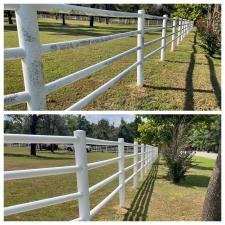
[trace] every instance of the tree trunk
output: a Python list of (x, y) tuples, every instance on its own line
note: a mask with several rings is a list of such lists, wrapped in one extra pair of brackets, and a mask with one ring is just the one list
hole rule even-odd
[(94, 16), (91, 16), (90, 19), (90, 25), (88, 26), (93, 27), (94, 27)]
[[(90, 22), (89, 26), (92, 27), (94, 27), (94, 16), (90, 16)], [(90, 8), (91, 6), (91, 8), (95, 8), (96, 4), (91, 4)]]
[(7, 13), (8, 18), (8, 22), (9, 24), (13, 24), (12, 16), (11, 11), (8, 10)]
[(214, 21), (213, 23), (214, 19), (214, 12), (215, 4), (210, 4), (208, 7), (208, 17), (207, 26), (210, 28), (215, 28), (213, 27)]
[[(35, 115), (32, 115), (30, 130), (30, 133), (33, 135), (37, 134), (36, 133), (37, 123), (39, 118), (38, 116), (34, 114)], [(36, 156), (36, 144), (31, 143), (33, 144), (31, 144), (31, 149), (30, 153), (32, 156)]]
[(65, 14), (62, 14), (62, 17), (63, 23), (61, 24), (66, 25), (65, 20)]
[(220, 145), (217, 158), (216, 165), (213, 171), (213, 173), (210, 179), (204, 203), (202, 215), (202, 220), (205, 221), (221, 221), (221, 147)]

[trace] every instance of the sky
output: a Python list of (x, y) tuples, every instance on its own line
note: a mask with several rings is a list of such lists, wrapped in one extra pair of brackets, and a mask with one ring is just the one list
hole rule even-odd
[(119, 126), (120, 124), (121, 119), (125, 120), (126, 122), (130, 122), (134, 121), (135, 117), (135, 115), (126, 114), (120, 115), (121, 114), (113, 115), (103, 115), (105, 114), (99, 115), (85, 115), (85, 114), (83, 115), (87, 118), (86, 119), (93, 123), (98, 123), (99, 120), (104, 119), (108, 120), (110, 124), (113, 124), (114, 122), (114, 126)]
[[(120, 124), (121, 119), (125, 120), (126, 122), (130, 122), (134, 121), (135, 117), (135, 115), (133, 114), (115, 114), (117, 115), (111, 114), (112, 115), (108, 114), (107, 115), (105, 114), (92, 115), (88, 114), (81, 114), (85, 116), (87, 120), (93, 123), (98, 123), (99, 120), (104, 119), (108, 120), (110, 124), (113, 124), (114, 122), (114, 126), (118, 127)], [(4, 117), (4, 119), (9, 119), (9, 116), (8, 118), (6, 114)], [(77, 115), (76, 113), (75, 116)]]

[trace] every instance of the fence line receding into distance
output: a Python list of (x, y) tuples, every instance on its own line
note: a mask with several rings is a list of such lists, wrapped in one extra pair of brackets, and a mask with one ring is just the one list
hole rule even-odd
[[(166, 47), (171, 43), (171, 51), (174, 51), (175, 48), (189, 32), (193, 26), (193, 22), (185, 19), (168, 18), (166, 15), (162, 16), (146, 15), (144, 10), (140, 10), (136, 13), (125, 12), (105, 10), (91, 8), (71, 5), (57, 4), (5, 4), (5, 10), (15, 10), (17, 29), (19, 40), (19, 48), (8, 48), (4, 50), (4, 59), (9, 60), (22, 59), (22, 65), (25, 91), (7, 95), (3, 98), (5, 106), (27, 102), (27, 110), (46, 110), (46, 95), (63, 87), (90, 75), (91, 74), (124, 57), (133, 53), (137, 52), (137, 61), (113, 78), (82, 99), (77, 102), (65, 110), (80, 110), (99, 95), (107, 90), (131, 71), (137, 68), (137, 86), (142, 87), (144, 84), (144, 62), (158, 52), (161, 52), (160, 60), (164, 60)], [(54, 12), (71, 14), (79, 14), (91, 16), (96, 16), (120, 18), (137, 18), (137, 30), (133, 31), (104, 36), (53, 43), (41, 44), (39, 38), (39, 32), (37, 16), (37, 11), (44, 12)], [(137, 35), (137, 46), (105, 60), (81, 70), (68, 75), (46, 84), (44, 82), (44, 75), (41, 56), (49, 52), (79, 47), (116, 39), (124, 38)], [(162, 37), (146, 42), (144, 42), (144, 34), (148, 32), (162, 31)], [(144, 56), (144, 47), (156, 42), (161, 40), (161, 46)], [(145, 26), (147, 20), (162, 20), (162, 26), (147, 28)], [(168, 28), (172, 28), (172, 33), (167, 34)], [(172, 22), (172, 26), (168, 26), (168, 21)], [(171, 41), (167, 41), (170, 36)]]
[[(45, 176), (64, 174), (72, 173), (76, 173), (77, 181), (77, 192), (69, 194), (21, 204), (4, 207), (4, 216), (6, 216), (33, 210), (74, 200), (78, 200), (79, 212), (79, 216), (76, 220), (88, 221), (118, 193), (119, 193), (119, 203), (120, 207), (125, 207), (125, 198), (126, 196), (125, 187), (128, 182), (132, 180), (134, 189), (137, 189), (139, 180), (138, 176), (140, 172), (141, 179), (143, 179), (145, 174), (151, 167), (158, 157), (158, 148), (148, 145), (143, 144), (139, 145), (137, 142), (131, 143), (126, 143), (123, 138), (119, 138), (118, 141), (110, 141), (90, 138), (86, 137), (85, 131), (79, 130), (74, 132), (74, 136), (58, 136), (38, 135), (16, 134), (4, 134), (4, 143), (43, 143), (50, 144), (55, 143), (68, 144), (73, 143), (75, 151), (75, 165), (71, 166), (54, 167), (34, 169), (7, 171), (4, 172), (4, 180), (11, 180), (31, 178)], [(117, 157), (105, 160), (89, 163), (87, 161), (87, 155), (86, 146), (87, 144), (94, 145), (113, 146), (117, 146), (118, 150), (118, 154)], [(114, 163), (118, 163), (118, 171), (109, 177), (90, 187), (89, 184), (88, 171), (92, 169), (99, 168)], [(90, 209), (90, 201), (89, 196), (93, 193), (117, 178), (119, 178), (119, 185), (106, 197), (96, 206), (92, 209)], [(125, 160), (133, 157), (133, 163), (125, 168)], [(133, 168), (133, 174), (127, 178), (125, 176), (125, 172)], [(132, 153), (125, 154), (125, 147), (129, 147), (133, 149)]]

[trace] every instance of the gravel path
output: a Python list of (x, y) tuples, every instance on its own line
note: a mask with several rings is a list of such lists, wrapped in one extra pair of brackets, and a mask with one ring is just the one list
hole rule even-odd
[(202, 151), (196, 151), (195, 156), (199, 156), (211, 159), (216, 159), (218, 154), (216, 153), (209, 153)]

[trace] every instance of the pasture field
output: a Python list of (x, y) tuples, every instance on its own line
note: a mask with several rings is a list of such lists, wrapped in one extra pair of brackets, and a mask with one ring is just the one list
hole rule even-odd
[[(136, 87), (136, 70), (132, 71), (111, 88), (86, 106), (83, 110), (191, 110), (220, 110), (221, 104), (220, 78), (221, 74), (221, 61), (219, 57), (209, 57), (201, 46), (194, 28), (183, 40), (180, 45), (176, 47), (175, 52), (170, 52), (170, 44), (167, 48), (165, 61), (161, 62), (159, 52), (145, 62), (145, 84), (143, 88)], [(136, 46), (136, 36), (101, 43), (88, 46), (84, 46), (73, 49), (59, 51), (43, 55), (43, 61), (45, 77), (45, 84), (72, 73), (83, 69), (122, 52)], [(60, 89), (52, 93), (47, 96), (47, 108), (50, 110), (64, 110), (96, 89), (114, 77), (136, 61), (136, 52), (96, 72), (87, 77)], [(39, 19), (40, 35), (41, 43), (47, 43), (108, 35), (135, 30), (137, 25), (125, 25), (96, 23), (94, 28), (88, 27), (88, 21), (68, 21), (66, 26), (61, 25), (61, 20), (47, 19)], [(24, 90), (22, 72), (20, 60), (6, 61), (4, 65), (4, 93), (9, 94)], [(5, 23), (4, 30), (4, 45), (6, 48), (18, 46), (18, 41), (16, 28), (16, 24), (10, 25)], [(145, 33), (145, 41), (149, 41), (161, 36), (160, 32)], [(145, 56), (149, 53), (160, 46), (162, 42), (157, 42), (145, 48)], [(26, 109), (26, 104), (22, 104), (14, 106), (6, 107), (7, 110), (22, 110)], [(171, 40), (170, 36), (167, 41)]]
[[(200, 220), (200, 216), (207, 187), (215, 162), (215, 160), (206, 159), (201, 157), (194, 157), (194, 161), (195, 167), (191, 168), (185, 180), (178, 185), (173, 184), (167, 180), (167, 169), (164, 161), (161, 156), (159, 162), (157, 161), (146, 175), (143, 181), (139, 180), (139, 186), (136, 192), (132, 187), (133, 182), (131, 180), (126, 187), (126, 207), (123, 209), (119, 209), (119, 203), (118, 194), (104, 207), (100, 211), (93, 219), (106, 221), (113, 220), (129, 220), (133, 221), (138, 220)], [(6, 181), (4, 185), (4, 205), (6, 206), (23, 203), (56, 196), (72, 193), (76, 191), (76, 178), (74, 174), (67, 174), (65, 175), (59, 175), (11, 181)], [(43, 151), (38, 151), (37, 157), (29, 156), (29, 149), (25, 148), (5, 147), (4, 154), (4, 170), (10, 170), (74, 165), (74, 157), (73, 153), (65, 151), (58, 151), (54, 153)], [(36, 220), (53, 221), (71, 220), (78, 217), (77, 201), (74, 201), (66, 203), (5, 217), (7, 221), (16, 220), (29, 221)], [(89, 187), (106, 178), (116, 172), (118, 168), (117, 163), (95, 169), (89, 171)], [(91, 209), (107, 196), (118, 184), (117, 179), (91, 195)], [(96, 152), (87, 153), (88, 158), (88, 162), (92, 162), (106, 159), (116, 157), (116, 153)], [(125, 166), (132, 164), (132, 159), (127, 159)], [(132, 169), (126, 173), (126, 177), (132, 174)]]

